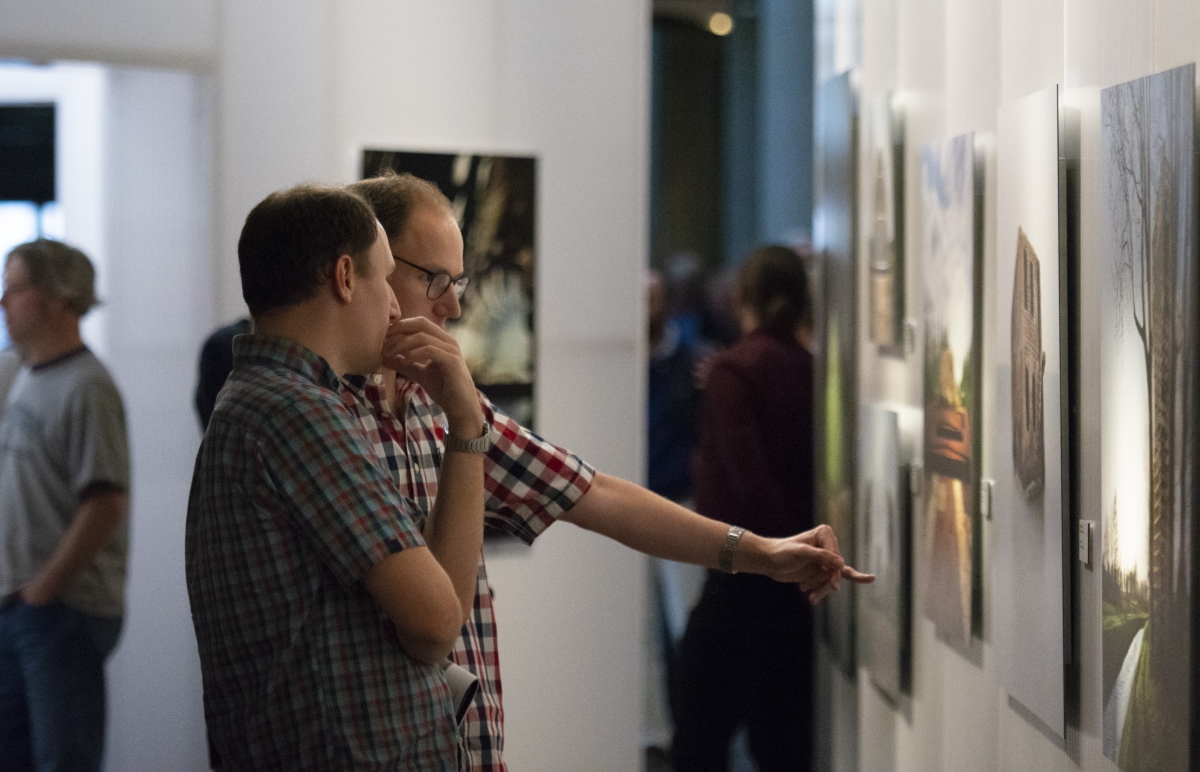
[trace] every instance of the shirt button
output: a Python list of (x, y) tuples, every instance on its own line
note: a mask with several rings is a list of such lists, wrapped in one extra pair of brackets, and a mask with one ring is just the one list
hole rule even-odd
[(381, 384), (382, 380), (382, 374), (377, 373), (372, 376), (373, 383), (377, 385)]

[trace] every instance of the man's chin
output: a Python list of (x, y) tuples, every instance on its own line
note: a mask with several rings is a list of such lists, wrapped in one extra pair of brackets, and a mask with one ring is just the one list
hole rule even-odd
[(382, 369), (382, 356), (376, 356), (372, 361), (365, 358), (358, 362), (349, 364), (346, 375), (359, 375), (366, 376), (374, 374), (378, 372)]

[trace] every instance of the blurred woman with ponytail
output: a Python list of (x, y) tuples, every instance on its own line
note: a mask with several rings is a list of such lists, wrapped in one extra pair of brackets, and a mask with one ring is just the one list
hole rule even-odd
[[(715, 357), (707, 374), (700, 423), (699, 445), (693, 478), (696, 507), (701, 514), (767, 536), (782, 536), (814, 528), (815, 490), (812, 327), (811, 301), (803, 258), (784, 246), (763, 246), (751, 253), (740, 272), (738, 291), (741, 336), (735, 344)], [(675, 772), (727, 770), (730, 744), (737, 729), (745, 727), (750, 752), (761, 772), (808, 770), (813, 766), (813, 670), (815, 657), (812, 607), (798, 588), (753, 575), (709, 572), (701, 599), (692, 614), (673, 669), (671, 702), (676, 728), (670, 759)]]

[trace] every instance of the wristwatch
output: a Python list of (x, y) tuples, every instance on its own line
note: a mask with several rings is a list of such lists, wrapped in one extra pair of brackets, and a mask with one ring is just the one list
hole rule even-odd
[(444, 435), (444, 446), (446, 451), (451, 452), (478, 454), (487, 453), (492, 446), (492, 428), (490, 424), (484, 421), (482, 436), (471, 440), (464, 440), (453, 435), (447, 430)]
[(726, 537), (724, 544), (719, 555), (719, 566), (722, 571), (728, 574), (736, 574), (737, 572), (733, 567), (733, 560), (741, 538), (745, 529), (735, 526), (731, 526)]

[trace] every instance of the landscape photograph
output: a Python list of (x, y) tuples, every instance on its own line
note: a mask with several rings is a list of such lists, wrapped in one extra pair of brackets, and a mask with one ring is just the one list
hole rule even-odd
[(1194, 64), (1105, 89), (1101, 94), (1100, 172), (1106, 227), (1101, 254), (1101, 447), (1103, 634), (1103, 751), (1126, 771), (1188, 769), (1194, 668), (1192, 658), (1196, 412), (1196, 204), (1194, 178)]
[(924, 147), (920, 160), (923, 210), (922, 267), (924, 335), (924, 457), (925, 479), (923, 528), (928, 584), (924, 611), (944, 641), (961, 646), (969, 645), (973, 631), (978, 537), (976, 517), (978, 369), (976, 191), (974, 136), (968, 133)]

